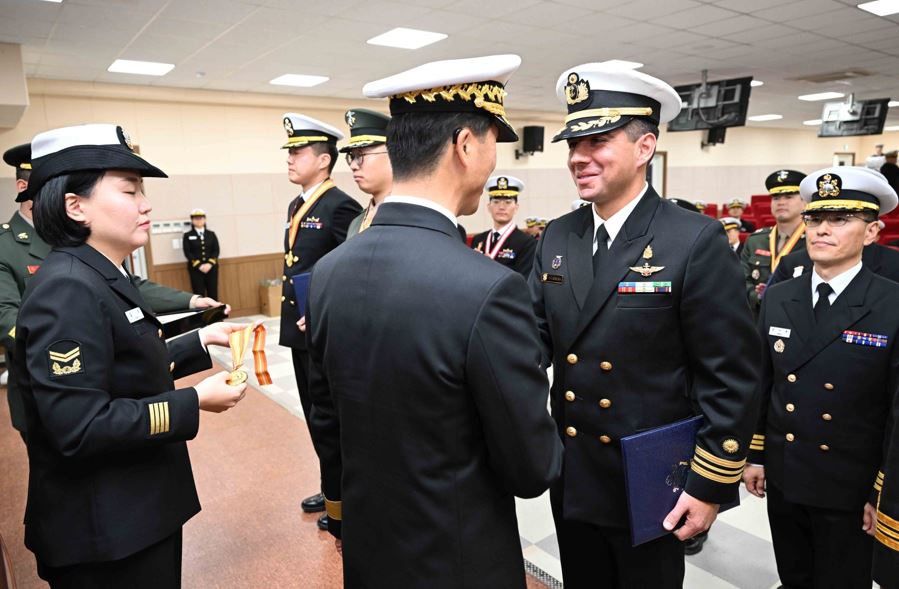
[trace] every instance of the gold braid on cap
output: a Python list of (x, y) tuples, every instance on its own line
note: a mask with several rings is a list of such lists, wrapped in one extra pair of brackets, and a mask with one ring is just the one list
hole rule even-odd
[[(454, 101), (457, 97), (465, 101), (474, 100), (474, 105), (494, 115), (505, 116), (503, 101), (507, 93), (502, 86), (490, 84), (470, 83), (472, 84), (458, 84), (430, 89), (407, 92), (393, 97), (404, 99), (411, 104), (415, 104), (419, 97), (428, 102), (435, 102), (438, 96), (448, 102)], [(489, 97), (490, 101), (484, 100)]]

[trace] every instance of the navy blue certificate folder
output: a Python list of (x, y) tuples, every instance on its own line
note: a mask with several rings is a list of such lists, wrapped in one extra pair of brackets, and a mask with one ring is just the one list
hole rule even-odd
[(309, 283), (311, 272), (306, 272), (292, 277), (297, 306), (301, 316), (305, 315)]
[[(683, 489), (694, 453), (696, 435), (702, 424), (703, 416), (698, 416), (622, 438), (621, 445), (625, 475), (626, 490), (632, 535), (632, 545), (636, 546), (668, 534), (662, 524), (666, 515), (673, 509)], [(722, 505), (720, 511), (738, 505), (738, 503)]]

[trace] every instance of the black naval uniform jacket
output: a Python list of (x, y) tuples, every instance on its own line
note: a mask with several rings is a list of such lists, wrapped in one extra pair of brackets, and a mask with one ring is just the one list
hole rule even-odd
[[(873, 576), (883, 589), (899, 589), (899, 426), (891, 429), (891, 438), (888, 442), (888, 454), (882, 476), (876, 486), (881, 486), (877, 507), (877, 526), (875, 532), (876, 541), (874, 551)], [(893, 395), (892, 424), (899, 422), (899, 395)]]
[(562, 449), (546, 407), (548, 382), (540, 367), (536, 326), (522, 277), (466, 247), (449, 218), (422, 206), (388, 202), (381, 205), (371, 227), (321, 260), (313, 271), (307, 317), (311, 365), (310, 388), (313, 403), (310, 425), (322, 468), (323, 491), (332, 517), (342, 510), (342, 523), (332, 519), (328, 531), (344, 540), (343, 559), (346, 589), (382, 587), (449, 589), (526, 586), (513, 497), (538, 497), (560, 473)]
[(301, 220), (299, 228), (292, 250), (289, 246), (290, 223), (295, 213), (302, 207), (301, 196), (297, 196), (289, 205), (284, 240), (285, 261), (283, 266), (281, 315), (279, 345), (305, 350), (306, 346), (305, 334), (297, 328), (296, 323), (304, 314), (304, 309), (297, 309), (295, 291), (291, 277), (310, 271), (317, 261), (346, 240), (348, 226), (363, 209), (352, 197), (335, 187), (325, 192)]
[[(538, 242), (533, 237), (525, 233), (516, 227), (511, 233), (494, 259), (498, 262), (517, 272), (527, 279), (532, 269), (535, 250)], [(484, 253), (488, 236), (494, 230), (488, 230), (474, 236), (471, 245), (474, 250)]]
[[(748, 461), (765, 466), (766, 478), (781, 491), (788, 502), (823, 508), (858, 511), (871, 497), (885, 453), (889, 415), (899, 384), (899, 315), (895, 306), (899, 298), (899, 285), (863, 268), (835, 300), (820, 324), (815, 322), (812, 303), (811, 272), (768, 288), (763, 299), (758, 328), (764, 343), (761, 382), (761, 409)], [(870, 335), (886, 336), (884, 346), (864, 345)]]
[(202, 237), (195, 227), (183, 234), (183, 248), (184, 254), (188, 261), (188, 271), (198, 271), (199, 266), (206, 263), (212, 264), (214, 266), (217, 264), (220, 252), (220, 247), (215, 233), (205, 228)]
[(135, 287), (107, 258), (88, 245), (52, 250), (28, 286), (18, 318), (12, 379), (21, 392), (28, 424), (29, 485), (25, 518), (25, 544), (43, 564), (54, 567), (122, 559), (171, 535), (200, 510), (185, 441), (195, 437), (199, 423), (198, 396), (193, 388), (176, 390), (172, 380), (212, 366), (195, 333), (165, 343), (161, 336), (160, 324)]
[[(895, 282), (899, 282), (899, 252), (883, 245), (874, 243), (863, 248), (862, 255), (862, 261), (865, 267), (871, 271)], [(812, 271), (813, 264), (806, 249), (791, 253), (783, 258), (769, 280), (768, 287), (772, 285)]]
[[(631, 213), (606, 254), (598, 277), (593, 276), (592, 246), (595, 228), (590, 207), (583, 207), (551, 222), (540, 239), (530, 284), (543, 346), (544, 362), (553, 362), (554, 378), (551, 396), (552, 412), (565, 445), (563, 518), (606, 526), (627, 527), (628, 518), (620, 438), (702, 413), (706, 419), (698, 434), (693, 465), (684, 488), (693, 497), (716, 504), (735, 500), (757, 411), (756, 388), (760, 346), (742, 290), (742, 278), (720, 222), (661, 200), (651, 186)], [(670, 282), (670, 292), (625, 292), (631, 282)], [(630, 268), (645, 265), (661, 268), (645, 278)]]

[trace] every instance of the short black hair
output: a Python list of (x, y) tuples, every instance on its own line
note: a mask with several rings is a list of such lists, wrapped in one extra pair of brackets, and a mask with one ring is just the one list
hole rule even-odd
[(634, 118), (623, 127), (624, 130), (631, 142), (634, 142), (645, 134), (651, 134), (658, 138), (659, 134), (659, 126), (649, 120), (641, 118)]
[(28, 182), (31, 174), (31, 170), (24, 169), (17, 167), (15, 176), (17, 181), (22, 180)]
[(33, 207), (32, 211), (35, 229), (40, 237), (52, 247), (72, 247), (84, 244), (92, 232), (89, 227), (68, 217), (64, 198), (67, 193), (72, 193), (89, 198), (97, 183), (105, 176), (105, 170), (91, 170), (89, 171), (80, 171), (55, 177), (47, 181), (33, 199)]
[(493, 122), (492, 118), (475, 113), (438, 113), (417, 112), (394, 115), (387, 127), (387, 148), (395, 181), (404, 180), (414, 177), (427, 175), (434, 170), (457, 129), (468, 128), (479, 139), (487, 134)]
[(316, 155), (321, 155), (327, 153), (330, 157), (330, 162), (328, 170), (329, 175), (333, 172), (338, 156), (338, 151), (336, 143), (328, 142), (317, 142), (315, 143), (311, 143), (310, 146)]

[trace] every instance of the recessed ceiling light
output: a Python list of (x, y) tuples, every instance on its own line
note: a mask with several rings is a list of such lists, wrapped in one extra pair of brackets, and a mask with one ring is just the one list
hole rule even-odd
[(602, 65), (606, 65), (611, 67), (615, 67), (623, 69), (638, 69), (644, 66), (644, 64), (638, 62), (623, 60), (614, 59), (601, 62)]
[(798, 96), (798, 100), (809, 101), (817, 101), (840, 98), (846, 96), (842, 93), (836, 92), (823, 92), (821, 93), (816, 93)]
[(758, 87), (764, 85), (764, 82), (760, 80), (752, 80), (749, 84), (753, 87)]
[(876, 0), (857, 5), (858, 8), (879, 16), (885, 16), (897, 13), (899, 13), (899, 0)]
[(283, 75), (271, 80), (269, 83), (273, 85), (277, 85), (303, 87), (311, 87), (319, 85), (329, 80), (329, 77), (325, 76), (297, 74), (285, 74)]
[(892, 100), (888, 102), (888, 107), (895, 107), (899, 106), (899, 100)]
[(882, 129), (885, 131), (899, 131), (899, 125), (895, 125), (891, 126), (886, 126)]
[(168, 73), (175, 67), (174, 64), (156, 62), (116, 59), (108, 68), (108, 72), (158, 76), (162, 76)]
[(809, 120), (803, 121), (803, 125), (810, 126), (817, 126), (821, 125), (822, 121), (821, 119), (811, 119), (813, 120)]
[(418, 49), (437, 42), (447, 38), (446, 34), (407, 28), (399, 27), (367, 40), (368, 44), (407, 49)]
[(747, 117), (747, 120), (756, 122), (769, 121), (783, 119), (783, 115), (777, 114), (765, 114), (763, 115), (759, 115)]

